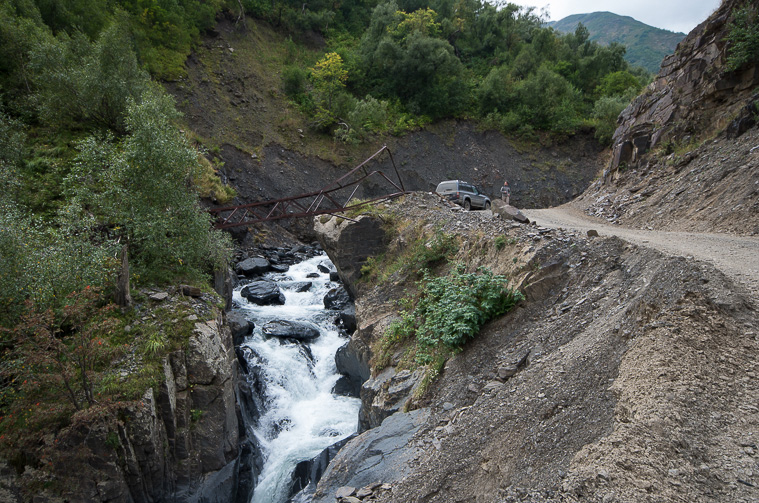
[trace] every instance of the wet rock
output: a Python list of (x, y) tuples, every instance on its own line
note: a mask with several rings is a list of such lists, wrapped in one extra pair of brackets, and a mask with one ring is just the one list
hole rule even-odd
[(354, 438), (345, 445), (330, 464), (319, 483), (313, 498), (313, 503), (334, 503), (336, 497), (345, 498), (354, 496), (356, 487), (372, 486), (378, 481), (389, 483), (402, 479), (410, 473), (410, 464), (417, 454), (417, 450), (409, 445), (410, 440), (429, 416), (429, 409), (419, 409), (408, 413), (397, 413), (387, 418), (381, 425)]
[(249, 335), (254, 328), (254, 324), (246, 318), (244, 314), (236, 311), (228, 313), (226, 316), (227, 324), (230, 328), (235, 346), (241, 345), (244, 340), (245, 336)]
[(245, 287), (241, 291), (241, 296), (250, 302), (259, 305), (284, 305), (286, 299), (275, 282), (266, 280), (255, 281)]
[(325, 309), (336, 310), (343, 310), (351, 305), (351, 298), (347, 291), (341, 285), (328, 291), (323, 300)]
[(357, 322), (355, 312), (355, 308), (351, 307), (339, 313), (335, 320), (335, 325), (344, 330), (348, 334), (353, 334), (357, 327)]
[(297, 292), (306, 292), (310, 290), (313, 285), (313, 282), (285, 282), (280, 284), (283, 288)]
[(360, 383), (356, 384), (350, 377), (346, 375), (342, 375), (337, 381), (330, 392), (337, 395), (358, 398), (360, 394)]
[[(345, 444), (356, 436), (352, 435), (339, 441), (323, 450), (320, 454), (312, 459), (298, 463), (292, 475), (293, 483), (293, 487), (291, 491), (291, 497), (300, 492), (300, 496), (310, 495), (314, 493), (317, 484), (321, 478), (331, 461)], [(345, 497), (350, 496), (355, 493), (355, 488), (346, 488), (346, 492), (350, 489), (349, 494)], [(307, 498), (303, 498), (302, 501), (311, 501)], [(292, 501), (299, 501), (295, 497)]]
[(280, 273), (284, 273), (288, 271), (289, 269), (289, 265), (285, 264), (274, 264), (270, 267), (271, 271), (272, 271)]
[(351, 392), (350, 396), (359, 396), (362, 384), (370, 377), (370, 371), (368, 363), (368, 358), (363, 357), (363, 352), (358, 350), (359, 342), (352, 340), (348, 344), (338, 349), (335, 356), (335, 360), (337, 371), (348, 379), (351, 384)]
[(254, 258), (249, 258), (237, 264), (235, 269), (237, 273), (249, 277), (263, 274), (269, 271), (271, 267), (269, 261), (261, 257), (252, 257)]
[(310, 340), (318, 337), (320, 333), (317, 327), (310, 323), (286, 320), (276, 320), (265, 323), (262, 328), (263, 334), (268, 337), (275, 337), (302, 340)]

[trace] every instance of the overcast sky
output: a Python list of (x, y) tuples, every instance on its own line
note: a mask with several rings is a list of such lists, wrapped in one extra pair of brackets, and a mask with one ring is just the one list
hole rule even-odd
[(536, 7), (538, 11), (546, 7), (550, 15), (548, 20), (557, 21), (573, 14), (581, 14), (602, 11), (608, 11), (619, 15), (630, 16), (646, 24), (676, 32), (688, 33), (717, 9), (720, 4), (720, 0), (508, 0), (508, 2), (520, 5)]

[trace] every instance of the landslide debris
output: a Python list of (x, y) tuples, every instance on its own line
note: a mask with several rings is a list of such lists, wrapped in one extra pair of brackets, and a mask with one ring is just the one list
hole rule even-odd
[[(387, 211), (441, 232), (453, 233), (461, 244), (455, 258), (471, 269), (481, 266), (512, 276), (528, 298), (514, 310), (487, 325), (465, 349), (451, 359), (421, 398), (410, 397), (397, 410), (421, 408), (430, 414), (408, 443), (403, 476), (392, 480), (384, 470), (364, 471), (357, 487), (387, 484), (382, 491), (363, 491), (363, 501), (397, 502), (504, 501), (752, 501), (759, 498), (759, 471), (757, 443), (759, 436), (759, 363), (754, 359), (759, 345), (759, 321), (756, 298), (708, 263), (672, 257), (613, 238), (589, 237), (584, 233), (517, 224), (494, 217), (490, 212), (463, 212), (443, 206), (432, 194), (415, 193), (389, 205)], [(351, 343), (370, 348), (398, 312), (394, 300), (409, 285), (409, 277), (394, 276), (386, 284), (360, 288), (356, 303), (359, 327)], [(361, 439), (348, 443), (335, 461), (341, 472), (327, 471), (314, 501), (334, 501), (334, 485), (351, 486), (351, 466), (344, 459), (355, 459)], [(365, 406), (373, 407), (377, 422), (382, 420), (382, 405), (397, 406), (381, 387), (373, 394), (366, 389), (381, 374), (374, 367), (361, 395)], [(405, 371), (397, 367), (402, 355), (395, 355), (390, 367), (396, 376)], [(388, 250), (397, 250), (404, 233), (388, 244)], [(379, 448), (364, 456), (382, 456)]]

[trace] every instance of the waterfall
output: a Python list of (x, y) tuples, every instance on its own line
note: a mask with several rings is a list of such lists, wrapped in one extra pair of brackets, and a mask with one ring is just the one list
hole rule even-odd
[[(256, 400), (263, 408), (257, 421), (247, 426), (261, 447), (264, 462), (251, 503), (284, 503), (290, 495), (293, 471), (298, 463), (312, 459), (328, 447), (356, 432), (360, 399), (335, 395), (332, 390), (339, 377), (335, 365), (335, 352), (348, 341), (333, 324), (338, 312), (324, 310), (323, 297), (338, 284), (330, 280), (326, 267), (333, 267), (325, 255), (311, 258), (290, 267), (286, 273), (267, 273), (263, 279), (276, 281), (285, 297), (284, 305), (259, 306), (248, 302), (240, 293), (245, 284), (240, 285), (234, 292), (234, 303), (256, 327), (241, 346), (249, 369), (248, 379), (261, 381), (251, 383), (251, 389), (259, 389), (264, 394)], [(262, 328), (267, 322), (280, 320), (303, 322), (318, 329), (319, 336), (307, 342), (263, 336)], [(306, 282), (313, 284), (307, 291), (302, 291)]]

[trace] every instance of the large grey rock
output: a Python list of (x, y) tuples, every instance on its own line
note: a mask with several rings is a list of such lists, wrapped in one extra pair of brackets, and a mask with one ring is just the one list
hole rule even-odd
[(263, 274), (270, 270), (270, 262), (264, 258), (260, 257), (251, 257), (237, 264), (236, 268), (236, 272), (247, 277)]
[(275, 320), (266, 323), (262, 327), (263, 334), (268, 337), (275, 337), (300, 340), (311, 340), (319, 337), (320, 333), (317, 327), (310, 323), (304, 322), (285, 320)]
[(493, 200), (492, 211), (507, 220), (513, 220), (525, 224), (529, 223), (529, 219), (517, 208), (513, 206), (505, 204), (502, 200)]
[(241, 291), (241, 296), (250, 302), (260, 305), (284, 305), (285, 298), (277, 284), (275, 282), (266, 280), (255, 281), (244, 287)]
[(331, 463), (322, 477), (312, 500), (313, 503), (333, 503), (338, 489), (345, 486), (354, 487), (364, 487), (377, 482), (390, 483), (401, 479), (410, 473), (410, 464), (417, 453), (416, 448), (409, 445), (409, 441), (429, 417), (429, 409), (420, 409), (407, 413), (399, 412), (385, 419), (380, 426), (363, 433), (346, 444)]
[(243, 313), (237, 311), (233, 311), (226, 314), (227, 324), (231, 331), (234, 345), (237, 346), (243, 343), (245, 336), (249, 335), (254, 328), (254, 324), (249, 320), (246, 317)]
[(392, 367), (388, 367), (379, 374), (363, 383), (361, 393), (362, 404), (359, 413), (359, 432), (377, 427), (389, 416), (403, 410), (414, 391), (421, 383), (424, 372), (405, 370), (398, 372)]
[(314, 229), (323, 248), (336, 268), (351, 296), (355, 297), (357, 292), (357, 282), (361, 275), (361, 268), (366, 262), (369, 257), (379, 255), (385, 248), (388, 240), (381, 220), (365, 215), (357, 217), (355, 222), (335, 217), (322, 221), (326, 217), (320, 216), (314, 219)]

